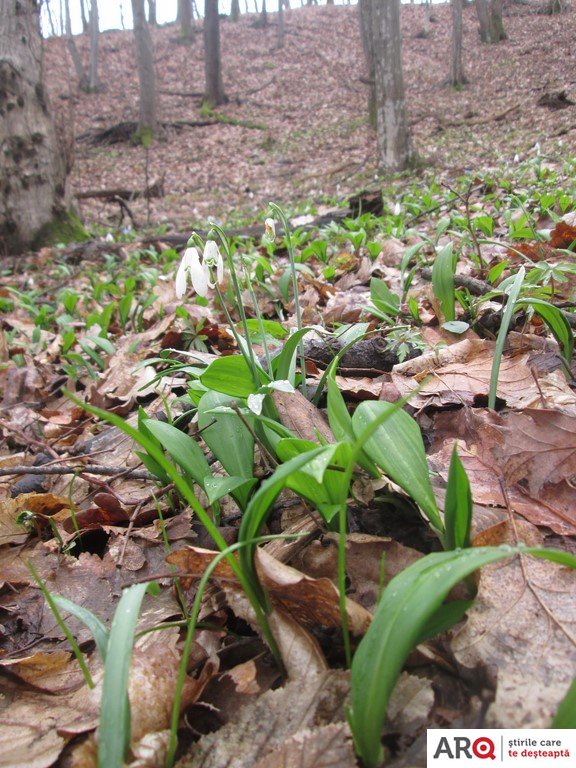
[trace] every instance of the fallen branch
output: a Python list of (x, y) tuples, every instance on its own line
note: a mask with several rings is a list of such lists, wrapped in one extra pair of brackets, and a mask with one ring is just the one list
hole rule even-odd
[(165, 174), (160, 178), (153, 181), (143, 190), (136, 190), (125, 188), (115, 188), (99, 190), (89, 190), (78, 192), (75, 195), (77, 199), (99, 198), (116, 202), (120, 199), (123, 200), (131, 200), (143, 198), (146, 199), (164, 197), (164, 186)]
[(147, 470), (128, 470), (124, 468), (90, 464), (86, 465), (79, 464), (74, 466), (52, 466), (42, 465), (36, 466), (22, 465), (18, 465), (7, 468), (0, 468), (0, 476), (27, 475), (69, 475), (81, 472), (96, 475), (106, 476), (114, 478), (117, 474), (128, 478), (144, 480), (153, 480), (154, 478)]

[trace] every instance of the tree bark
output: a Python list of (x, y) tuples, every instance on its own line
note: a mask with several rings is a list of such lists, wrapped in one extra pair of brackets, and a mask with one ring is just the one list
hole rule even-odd
[(147, 0), (148, 8), (148, 24), (151, 26), (157, 26), (156, 0)]
[(413, 158), (412, 144), (407, 120), (401, 55), (400, 4), (399, 0), (369, 0), (371, 5), (372, 33), (372, 51), (374, 71), (376, 114), (376, 125), (379, 166), (388, 171), (401, 171), (408, 167)]
[(98, 74), (98, 54), (99, 32), (98, 0), (91, 0), (89, 14), (90, 46), (89, 75), (88, 90), (93, 91), (99, 90), (100, 85)]
[(132, 6), (136, 57), (139, 81), (139, 123), (138, 132), (142, 143), (147, 144), (155, 133), (157, 128), (157, 98), (156, 79), (154, 66), (152, 41), (149, 29), (146, 21), (144, 0), (131, 0)]
[(191, 42), (194, 37), (194, 33), (192, 23), (192, 6), (190, 0), (178, 0), (178, 18), (180, 25), (180, 37), (183, 42)]
[(205, 88), (205, 94), (204, 101), (210, 108), (226, 102), (226, 97), (224, 93), (222, 76), (218, 0), (205, 0), (204, 36)]
[(284, 6), (284, 0), (278, 0), (278, 34), (277, 45), (278, 49), (282, 49), (284, 47), (285, 39)]
[(452, 52), (450, 76), (449, 80), (452, 87), (459, 87), (468, 82), (464, 72), (462, 56), (463, 28), (463, 0), (451, 0), (452, 10)]
[(235, 22), (238, 21), (240, 14), (240, 5), (239, 0), (232, 0), (231, 2), (230, 19)]
[(374, 60), (372, 28), (373, 28), (372, 13), (372, 5), (371, 0), (359, 0), (358, 7), (360, 30), (362, 46), (367, 67), (367, 76), (366, 81), (369, 87), (368, 96), (368, 108), (369, 122), (372, 128), (376, 130), (376, 108), (375, 85)]
[(0, 0), (0, 141), (3, 162), (0, 166), (0, 251), (4, 253), (18, 253), (30, 246), (50, 240), (59, 222), (63, 225), (69, 215), (67, 211), (66, 179), (67, 171), (64, 147), (59, 143), (43, 82), (43, 61), (37, 0)]
[(503, 0), (476, 0), (476, 7), (479, 24), (479, 31), (481, 42), (492, 44), (497, 43), (507, 38), (503, 23), (502, 15), (503, 9)]

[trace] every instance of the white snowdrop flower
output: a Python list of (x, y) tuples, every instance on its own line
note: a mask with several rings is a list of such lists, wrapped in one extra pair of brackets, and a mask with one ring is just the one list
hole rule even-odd
[(296, 390), (289, 380), (276, 380), (271, 382), (265, 387), (268, 389), (280, 391), (288, 393), (292, 393)]
[[(224, 266), (223, 259), (218, 246), (216, 242), (212, 240), (208, 240), (205, 245), (203, 257), (202, 268), (206, 276), (207, 283), (209, 287), (214, 288), (217, 283), (222, 284), (224, 275)], [(216, 269), (216, 283), (211, 278), (210, 269)], [(194, 281), (192, 280), (193, 286)]]
[(520, 155), (517, 153), (516, 153), (513, 160), (514, 160), (515, 163), (518, 163), (520, 160)]
[[(208, 241), (205, 246), (202, 261), (197, 248), (191, 247), (186, 249), (176, 275), (175, 286), (177, 298), (182, 298), (186, 291), (189, 278), (196, 294), (202, 297), (206, 297), (209, 288), (214, 288), (217, 283), (223, 282), (224, 272), (224, 266), (222, 257), (217, 244), (213, 241)], [(216, 283), (212, 278), (211, 270), (216, 270)]]
[[(197, 276), (199, 272), (203, 274), (198, 251), (195, 247), (186, 248), (176, 274), (175, 283), (175, 287), (176, 295), (179, 300), (187, 292), (188, 276), (198, 293), (198, 277), (196, 277), (197, 284), (195, 285), (192, 277), (193, 269)], [(199, 295), (205, 295), (207, 284), (205, 284), (203, 292)]]
[(247, 404), (249, 409), (256, 415), (260, 415), (262, 411), (262, 407), (265, 396), (265, 394), (249, 394), (247, 400)]
[(275, 240), (276, 236), (276, 232), (275, 223), (274, 219), (268, 217), (265, 221), (265, 235), (271, 240)]
[(397, 216), (399, 215), (401, 211), (401, 207), (399, 202), (396, 202), (395, 206), (394, 204), (393, 213), (396, 217)]

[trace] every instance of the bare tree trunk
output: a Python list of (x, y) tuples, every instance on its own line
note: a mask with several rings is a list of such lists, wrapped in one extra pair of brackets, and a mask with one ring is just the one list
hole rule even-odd
[(239, 0), (232, 0), (231, 2), (230, 19), (235, 22), (238, 21), (240, 14), (240, 5)]
[(507, 38), (503, 23), (502, 15), (503, 7), (503, 0), (476, 0), (476, 7), (479, 24), (479, 32), (481, 41), (485, 43), (496, 43)]
[(85, 0), (80, 0), (80, 7), (82, 26), (83, 34), (89, 31), (90, 27), (89, 26), (89, 21), (88, 16), (90, 15), (86, 13), (86, 9)]
[(99, 32), (98, 0), (91, 0), (90, 7), (89, 25), (90, 37), (89, 81), (88, 86), (90, 91), (95, 91), (99, 89), (100, 85), (98, 74), (98, 54)]
[(451, 86), (458, 87), (463, 85), (468, 82), (464, 72), (462, 56), (463, 26), (463, 0), (451, 0), (452, 8), (452, 52), (450, 76), (449, 80)]
[[(65, 230), (74, 223), (67, 210), (66, 182), (67, 166), (64, 148), (60, 143), (52, 120), (50, 107), (43, 83), (43, 60), (39, 21), (38, 6), (35, 0), (0, 0), (0, 141), (2, 160), (0, 169), (0, 253), (18, 253), (31, 246), (36, 247), (50, 241), (70, 239)], [(76, 227), (81, 231), (80, 223), (76, 219)]]
[(366, 80), (369, 87), (368, 98), (368, 108), (369, 122), (372, 128), (376, 129), (376, 108), (375, 85), (374, 60), (372, 28), (373, 28), (372, 13), (372, 5), (371, 0), (359, 0), (358, 7), (360, 30), (362, 45), (368, 72)]
[(205, 0), (204, 36), (205, 86), (204, 101), (210, 107), (214, 107), (227, 101), (224, 91), (222, 78), (218, 0)]
[(151, 26), (157, 26), (156, 0), (147, 0), (148, 8), (148, 24)]
[(400, 11), (400, 0), (370, 0), (372, 20), (372, 49), (374, 68), (377, 142), (380, 167), (390, 171), (400, 171), (408, 167), (413, 157), (411, 138), (407, 122), (401, 54)]
[(278, 36), (277, 47), (280, 49), (284, 47), (285, 37), (284, 12), (284, 0), (278, 0)]
[(157, 98), (156, 81), (153, 56), (153, 47), (150, 32), (146, 21), (144, 0), (131, 0), (133, 17), (134, 34), (139, 82), (139, 116), (138, 131), (139, 137), (143, 144), (148, 145), (157, 128)]
[(192, 24), (192, 6), (190, 0), (178, 0), (178, 19), (180, 23), (180, 39), (184, 42), (191, 42), (194, 37), (194, 32)]
[(261, 27), (267, 27), (268, 25), (268, 17), (267, 13), (266, 0), (262, 0), (262, 4), (260, 16), (260, 22), (259, 22)]
[(89, 90), (89, 80), (87, 76), (72, 34), (69, 0), (64, 0), (65, 22), (67, 45), (76, 73), (79, 89), (85, 91)]

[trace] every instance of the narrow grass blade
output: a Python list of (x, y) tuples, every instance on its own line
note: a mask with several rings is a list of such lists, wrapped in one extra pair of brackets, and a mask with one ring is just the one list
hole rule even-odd
[(110, 632), (105, 665), (98, 736), (98, 768), (122, 768), (130, 739), (130, 727), (128, 709), (128, 683), (136, 625), (141, 605), (148, 583), (134, 585), (124, 591), (115, 612)]
[(564, 552), (531, 547), (502, 545), (501, 547), (481, 547), (464, 550), (429, 554), (411, 565), (390, 581), (384, 592), (370, 627), (357, 649), (351, 668), (351, 708), (349, 719), (358, 755), (366, 768), (376, 768), (382, 761), (381, 733), (391, 693), (408, 655), (421, 638), (429, 624), (443, 607), (443, 602), (451, 589), (478, 568), (516, 554), (529, 555), (549, 560), (576, 569), (576, 556)]
[(445, 539), (445, 545), (446, 549), (464, 548), (469, 546), (470, 533), (472, 517), (472, 498), (469, 480), (464, 467), (458, 455), (456, 445), (454, 445), (449, 470), (444, 509)]
[(501, 361), (506, 338), (512, 317), (525, 275), (525, 269), (522, 265), (519, 269), (508, 296), (508, 299), (498, 334), (494, 352), (494, 357), (491, 374), (488, 404), (489, 408), (494, 409), (496, 402), (498, 379)]
[(62, 596), (54, 594), (52, 598), (58, 609), (73, 616), (85, 624), (85, 625), (91, 632), (102, 660), (105, 661), (106, 657), (108, 642), (108, 632), (100, 619), (93, 613), (84, 607), (77, 604)]

